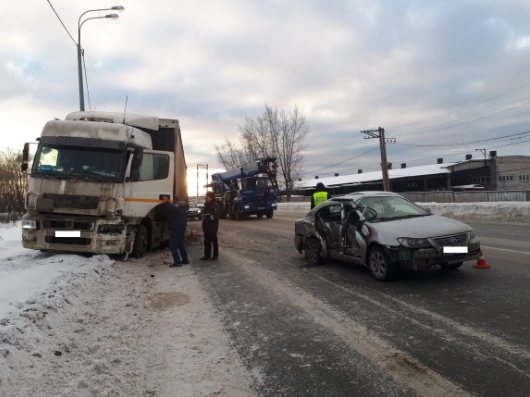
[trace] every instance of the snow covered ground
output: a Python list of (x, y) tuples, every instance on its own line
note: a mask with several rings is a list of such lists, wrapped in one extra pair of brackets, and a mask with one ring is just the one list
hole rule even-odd
[[(169, 268), (170, 250), (157, 250), (141, 260), (115, 261), (104, 255), (87, 256), (71, 254), (56, 254), (25, 250), (21, 246), (20, 222), (0, 227), (0, 397), (133, 396), (200, 396), (225, 395), (245, 397), (253, 395), (239, 359), (230, 346), (223, 328), (198, 280), (192, 267)], [(192, 258), (200, 256), (200, 246), (188, 248)]]

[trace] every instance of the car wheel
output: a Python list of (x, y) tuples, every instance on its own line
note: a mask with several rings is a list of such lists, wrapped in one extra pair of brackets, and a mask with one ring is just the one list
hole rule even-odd
[(390, 260), (389, 256), (386, 253), (382, 248), (378, 246), (374, 246), (369, 252), (368, 261), (368, 266), (371, 273), (376, 280), (387, 281), (392, 279), (397, 275), (398, 265)]
[(134, 243), (133, 248), (132, 255), (136, 258), (143, 258), (147, 250), (148, 241), (147, 240), (147, 233), (146, 229), (144, 225), (139, 225), (137, 229)]
[(305, 250), (305, 258), (308, 263), (313, 264), (319, 264), (323, 262), (322, 256), (320, 256), (322, 249), (321, 243), (318, 239), (313, 237), (307, 240), (304, 250)]
[(455, 271), (463, 265), (463, 262), (459, 262), (461, 263), (449, 264), (441, 264), (442, 269), (450, 271)]

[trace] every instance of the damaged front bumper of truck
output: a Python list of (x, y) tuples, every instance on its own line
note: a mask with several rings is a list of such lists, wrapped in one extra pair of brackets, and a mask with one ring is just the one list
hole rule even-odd
[(410, 248), (399, 246), (386, 247), (391, 260), (399, 263), (401, 267), (417, 270), (427, 269), (439, 265), (450, 265), (472, 260), (478, 259), (480, 252), (480, 243), (478, 239), (472, 239), (467, 244), (467, 253), (459, 254), (450, 254), (444, 253), (443, 247), (433, 243), (431, 247), (417, 248)]
[(22, 244), (24, 248), (47, 251), (63, 251), (83, 253), (108, 254), (121, 254), (129, 251), (132, 243), (133, 234), (119, 217), (103, 218), (72, 216), (67, 218), (48, 215), (27, 213), (23, 218), (22, 239)]

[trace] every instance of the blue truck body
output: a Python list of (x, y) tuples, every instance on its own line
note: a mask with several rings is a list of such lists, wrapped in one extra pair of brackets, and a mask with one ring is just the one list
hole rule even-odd
[(251, 215), (256, 215), (260, 218), (264, 216), (268, 218), (272, 218), (274, 212), (277, 208), (277, 198), (276, 193), (278, 190), (276, 178), (276, 158), (264, 158), (256, 161), (222, 173), (217, 173), (212, 175), (212, 183), (207, 186), (212, 188), (221, 207), (221, 218), (229, 217), (238, 220)]

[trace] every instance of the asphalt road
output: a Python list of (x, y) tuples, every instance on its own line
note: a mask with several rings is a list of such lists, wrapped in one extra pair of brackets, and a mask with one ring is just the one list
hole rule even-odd
[[(220, 240), (221, 252), (219, 262), (194, 262), (194, 268), (220, 315), (231, 344), (246, 367), (256, 393), (265, 396), (530, 396), (530, 292), (530, 226), (472, 224), (481, 240), (485, 257), (492, 268), (485, 270), (474, 269), (470, 261), (455, 272), (436, 269), (420, 272), (405, 271), (394, 282), (377, 282), (364, 267), (333, 261), (310, 267), (293, 246), (294, 221), (303, 214), (276, 212), (273, 220), (250, 218), (243, 221), (221, 220)], [(193, 250), (197, 256), (201, 247), (195, 246)]]

